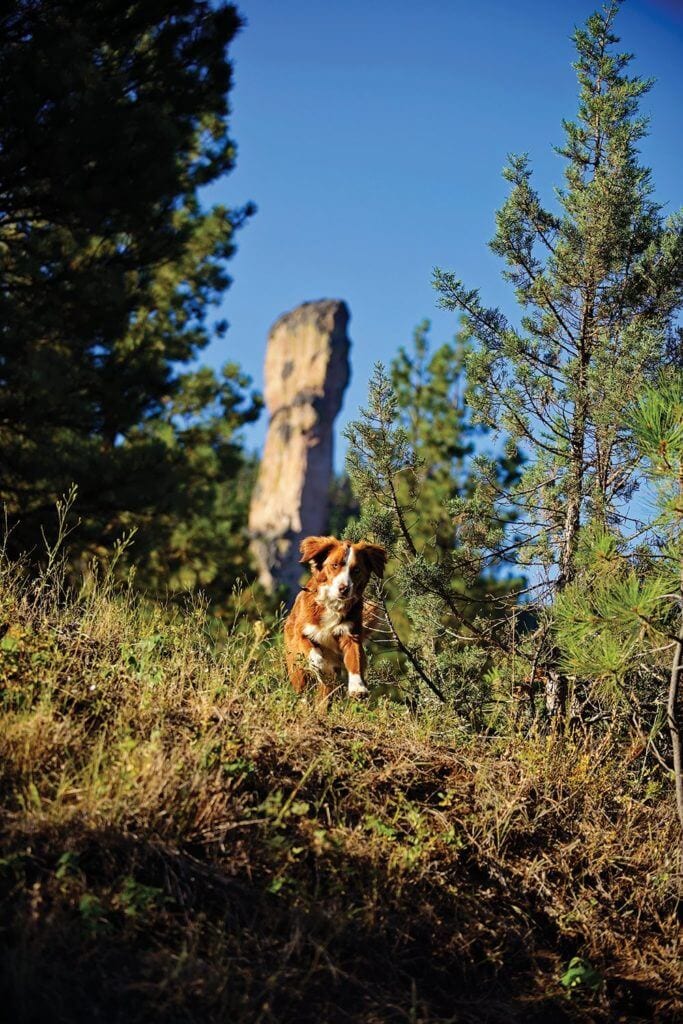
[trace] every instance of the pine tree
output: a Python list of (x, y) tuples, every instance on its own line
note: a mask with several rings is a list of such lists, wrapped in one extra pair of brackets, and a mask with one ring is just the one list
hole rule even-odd
[[(558, 598), (555, 609), (556, 635), (565, 668), (612, 698), (638, 709), (643, 695), (637, 681), (644, 676), (648, 685), (664, 675), (665, 658), (670, 657), (669, 688), (666, 714), (672, 745), (678, 811), (683, 827), (683, 711), (681, 695), (683, 688), (683, 374), (679, 371), (663, 375), (655, 386), (646, 386), (626, 416), (626, 424), (655, 494), (657, 514), (650, 527), (655, 539), (654, 549), (637, 559), (628, 551), (620, 550), (618, 539), (603, 530), (593, 530), (584, 543), (577, 579)], [(656, 720), (649, 724), (650, 735), (657, 731)]]
[[(227, 610), (235, 583), (254, 576), (248, 553), (247, 525), (249, 501), (257, 470), (256, 458), (245, 454), (240, 427), (257, 415), (261, 401), (252, 397), (252, 404), (245, 407), (245, 391), (250, 381), (235, 365), (228, 365), (220, 376), (205, 367), (181, 376), (175, 398), (166, 404), (162, 415), (151, 418), (130, 434), (129, 446), (133, 452), (138, 445), (161, 451), (167, 470), (162, 480), (167, 490), (142, 510), (130, 488), (116, 493), (120, 505), (133, 509), (101, 523), (108, 548), (115, 534), (136, 532), (119, 565), (122, 574), (134, 565), (136, 582), (151, 596), (163, 597), (171, 593), (201, 588), (217, 613)], [(118, 486), (135, 487), (135, 477)]]
[[(427, 321), (416, 328), (411, 351), (401, 347), (388, 375), (379, 363), (370, 384), (367, 410), (345, 430), (349, 445), (347, 468), (361, 507), (361, 518), (347, 532), (354, 537), (371, 535), (393, 553), (380, 595), (388, 615), (391, 638), (407, 661), (410, 675), (476, 718), (481, 712), (483, 691), (480, 675), (489, 661), (491, 649), (503, 642), (496, 621), (501, 609), (495, 599), (513, 599), (521, 581), (501, 578), (507, 562), (495, 554), (503, 545), (506, 525), (479, 517), (476, 527), (456, 515), (461, 506), (490, 506), (490, 498), (483, 496), (473, 454), (483, 446), (485, 430), (472, 424), (463, 400), (464, 382), (462, 370), (466, 346), (460, 343), (442, 345), (430, 354)], [(519, 454), (486, 455), (478, 453), (501, 491), (517, 477)]]
[(442, 306), (462, 313), (464, 328), (477, 345), (467, 364), (470, 400), (482, 422), (508, 432), (531, 458), (511, 499), (520, 512), (523, 540), (519, 560), (546, 570), (560, 590), (574, 578), (580, 529), (586, 522), (619, 525), (633, 492), (636, 455), (622, 413), (665, 358), (675, 314), (681, 303), (683, 275), (683, 221), (679, 213), (664, 221), (661, 206), (654, 201), (650, 171), (639, 163), (638, 145), (646, 132), (647, 120), (639, 114), (639, 102), (652, 83), (626, 74), (631, 55), (617, 51), (613, 25), (620, 3), (611, 2), (574, 33), (580, 94), (577, 120), (564, 122), (565, 141), (558, 151), (565, 161), (565, 181), (555, 210), (542, 207), (526, 156), (512, 156), (504, 173), (512, 191), (497, 217), (497, 231), (490, 248), (506, 262), (505, 278), (512, 283), (523, 314), (517, 327), (498, 310), (483, 306), (478, 294), (448, 272), (434, 272)]
[[(448, 503), (469, 489), (465, 463), (474, 452), (476, 435), (482, 431), (469, 422), (463, 400), (464, 392), (463, 370), (464, 348), (461, 343), (445, 344), (430, 353), (429, 337), (430, 323), (425, 319), (414, 330), (412, 350), (402, 346), (388, 368), (396, 405), (396, 421), (405, 431), (412, 450), (416, 453), (419, 494), (419, 516), (412, 515), (411, 531), (416, 544), (430, 543), (449, 552), (453, 547), (454, 530), (452, 518), (448, 511)], [(397, 480), (397, 492), (400, 503), (409, 504), (412, 480)]]
[(259, 400), (248, 395), (248, 382), (232, 364), (220, 374), (185, 369), (225, 324), (212, 325), (208, 312), (230, 284), (224, 263), (234, 252), (234, 234), (253, 209), (202, 208), (198, 191), (234, 167), (235, 147), (227, 129), (232, 69), (225, 52), (241, 23), (234, 6), (225, 3), (143, 0), (122, 5), (114, 0), (12, 0), (0, 16), (0, 321), (0, 497), (8, 512), (11, 550), (37, 553), (56, 498), (77, 482), (81, 527), (70, 539), (83, 552), (97, 551), (125, 527), (137, 526), (136, 560), (147, 583), (165, 585), (155, 566), (176, 566), (175, 580), (207, 577), (201, 563), (203, 538), (224, 536), (231, 519), (220, 491), (241, 467), (239, 426), (258, 415)]

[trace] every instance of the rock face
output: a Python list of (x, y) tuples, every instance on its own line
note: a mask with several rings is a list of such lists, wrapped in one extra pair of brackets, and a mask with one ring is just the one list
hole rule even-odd
[(350, 314), (344, 302), (337, 300), (306, 302), (280, 318), (270, 331), (265, 361), (265, 401), (270, 417), (264, 452), (250, 508), (249, 525), (253, 553), (258, 564), (260, 581), (270, 593), (281, 583), (293, 599), (303, 570), (299, 562), (299, 543), (304, 536), (325, 532), (328, 513), (328, 497), (333, 465), (333, 427), (349, 378), (349, 341), (346, 330)]

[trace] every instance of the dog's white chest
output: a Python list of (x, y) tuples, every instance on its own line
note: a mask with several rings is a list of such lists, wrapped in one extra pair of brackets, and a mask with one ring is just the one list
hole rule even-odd
[(302, 629), (303, 634), (319, 646), (337, 651), (339, 637), (351, 633), (352, 623), (344, 619), (344, 611), (332, 608), (326, 608), (318, 624), (308, 624)]

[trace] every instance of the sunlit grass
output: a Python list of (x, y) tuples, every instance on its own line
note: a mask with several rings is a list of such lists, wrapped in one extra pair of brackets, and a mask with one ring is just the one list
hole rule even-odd
[[(679, 1007), (678, 838), (668, 787), (641, 783), (619, 749), (566, 736), (472, 738), (455, 715), (428, 704), (417, 713), (382, 698), (364, 706), (336, 700), (327, 716), (291, 692), (284, 674), (280, 634), (259, 621), (217, 628), (201, 603), (164, 610), (92, 576), (78, 594), (67, 594), (57, 572), (37, 587), (5, 564), (0, 579), (1, 653), (0, 781), (3, 793), (0, 886), (4, 919), (2, 993), (16, 1020), (224, 1020), (471, 1020), (550, 1019), (565, 1014), (601, 1018), (636, 1004), (664, 1015)], [(598, 991), (580, 984), (569, 1002), (559, 981), (572, 957), (583, 956), (605, 982)]]

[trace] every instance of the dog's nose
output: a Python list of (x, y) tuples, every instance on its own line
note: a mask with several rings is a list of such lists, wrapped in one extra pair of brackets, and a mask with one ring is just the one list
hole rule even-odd
[(349, 591), (350, 587), (348, 584), (340, 584), (338, 589), (340, 594), (342, 595), (346, 595)]

